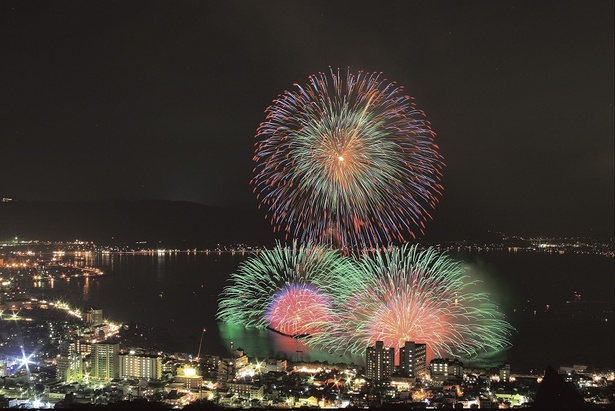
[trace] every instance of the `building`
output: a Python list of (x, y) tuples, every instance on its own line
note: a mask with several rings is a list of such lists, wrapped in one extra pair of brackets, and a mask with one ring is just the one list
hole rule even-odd
[(98, 323), (96, 324), (92, 324), (92, 342), (99, 341), (104, 341), (109, 335), (110, 337), (110, 328), (109, 324), (102, 323)]
[(448, 360), (440, 358), (435, 358), (430, 361), (430, 376), (433, 381), (438, 381), (442, 382), (448, 378)]
[(162, 357), (154, 355), (137, 355), (133, 352), (125, 354), (119, 354), (118, 358), (119, 362), (119, 378), (133, 378), (153, 380), (160, 380), (162, 377)]
[(98, 343), (92, 344), (91, 365), (92, 370), (91, 375), (94, 378), (104, 380), (110, 380), (118, 377), (119, 373), (118, 361), (119, 349), (119, 344), (115, 343), (108, 343), (102, 342)]
[(403, 347), (399, 348), (399, 375), (407, 377), (413, 377), (424, 378), (426, 375), (426, 344), (420, 344), (410, 341), (406, 341)]
[(186, 389), (193, 389), (200, 388), (203, 383), (203, 379), (200, 373), (198, 368), (192, 364), (185, 364), (177, 368), (175, 379), (176, 383), (182, 383)]
[(448, 360), (448, 368), (449, 378), (463, 379), (463, 363), (458, 359), (454, 359), (452, 360)]
[(501, 382), (505, 382), (506, 383), (510, 382), (510, 364), (508, 363), (503, 363), (499, 368), (499, 378)]
[(92, 344), (84, 339), (78, 339), (71, 341), (68, 349), (68, 353), (77, 353), (83, 357), (88, 355), (92, 353)]
[(59, 356), (56, 361), (57, 367), (57, 377), (62, 381), (67, 383), (74, 382), (78, 382), (82, 381), (84, 375), (83, 364), (83, 360), (82, 356), (76, 353), (71, 353), (64, 356)]
[(273, 358), (268, 358), (261, 372), (267, 373), (270, 372), (284, 372), (288, 368), (288, 364), (287, 360), (281, 360)]
[(227, 384), (235, 378), (236, 372), (249, 364), (249, 358), (241, 347), (235, 349), (231, 342), (232, 358), (223, 358), (218, 361), (217, 383), (224, 388), (228, 388)]
[(220, 360), (220, 356), (208, 355), (203, 355), (200, 359), (201, 366), (204, 372), (204, 376), (213, 377), (217, 376), (217, 373)]
[(235, 364), (233, 360), (228, 358), (223, 358), (218, 363), (217, 378), (217, 382), (221, 388), (228, 388), (228, 382), (233, 380), (236, 371)]
[(238, 382), (232, 382), (228, 384), (228, 392), (235, 394), (242, 398), (251, 399), (262, 399), (264, 396), (264, 386), (261, 384), (253, 384)]
[(452, 378), (461, 379), (463, 376), (463, 363), (456, 359), (451, 360), (447, 358), (445, 359), (440, 358), (436, 358), (430, 361), (430, 376), (433, 381), (438, 382), (443, 382), (447, 380)]
[(377, 381), (381, 381), (387, 379), (393, 374), (394, 366), (395, 350), (393, 347), (385, 348), (383, 341), (377, 341), (375, 345), (367, 348), (366, 355), (366, 374), (367, 378)]
[(86, 321), (88, 324), (95, 325), (102, 324), (103, 322), (103, 310), (101, 309), (96, 309), (92, 308), (86, 312)]

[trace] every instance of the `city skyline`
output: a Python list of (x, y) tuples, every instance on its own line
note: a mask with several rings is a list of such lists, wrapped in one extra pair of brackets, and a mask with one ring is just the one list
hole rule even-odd
[(251, 185), (256, 129), (265, 119), (265, 110), (280, 93), (306, 81), (309, 75), (335, 69), (383, 73), (384, 78), (398, 82), (425, 112), (444, 158), (442, 197), (424, 231), (446, 228), (463, 232), (475, 227), (525, 234), (613, 236), (613, 3), (605, 1), (523, 2), (391, 2), (379, 9), (346, 2), (309, 7), (305, 4), (274, 2), (259, 5), (233, 2), (207, 4), (131, 3), (24, 2), (2, 2), (1, 27), (6, 59), (0, 71), (3, 84), (3, 129), (0, 195), (31, 201), (88, 201), (106, 199), (159, 199), (192, 201), (213, 206), (257, 208)]
[[(263, 403), (273, 407), (281, 387), (290, 387), (287, 400), (296, 404), (309, 401), (303, 393), (310, 390), (323, 397), (322, 384), (314, 375), (340, 367), (350, 373), (356, 389), (335, 395), (336, 402), (323, 400), (322, 406), (344, 407), (366, 401), (398, 401), (410, 398), (435, 406), (442, 391), (452, 383), (459, 387), (443, 401), (469, 406), (480, 402), (480, 408), (505, 401), (512, 405), (534, 401), (558, 401), (560, 389), (544, 400), (541, 393), (549, 388), (549, 375), (575, 382), (577, 401), (612, 406), (613, 357), (612, 242), (602, 244), (571, 239), (534, 239), (520, 242), (518, 238), (509, 243), (475, 244), (465, 241), (443, 245), (446, 251), (423, 246), (408, 249), (415, 258), (400, 260), (394, 247), (387, 251), (391, 256), (368, 263), (366, 254), (354, 262), (363, 266), (355, 279), (345, 278), (345, 285), (339, 277), (348, 277), (349, 265), (341, 264), (338, 276), (329, 269), (342, 261), (333, 257), (334, 250), (310, 249), (304, 254), (285, 249), (283, 259), (268, 250), (241, 245), (200, 250), (152, 249), (142, 242), (129, 246), (97, 244), (91, 241), (49, 242), (11, 240), (0, 245), (2, 352), (4, 360), (0, 367), (4, 382), (1, 392), (12, 407), (19, 401), (47, 406), (78, 403), (97, 404), (138, 401), (185, 405), (205, 398), (224, 408), (239, 401), (249, 408)], [(307, 320), (310, 327), (326, 325), (332, 321), (314, 318), (315, 312), (326, 318), (327, 307), (314, 307), (327, 294), (342, 306), (329, 312), (336, 317), (376, 316), (363, 325), (353, 320), (347, 337), (362, 333), (361, 329), (377, 331), (376, 337), (355, 350), (355, 354), (315, 349), (309, 341), (283, 334), (300, 332), (298, 328), (283, 329), (284, 323)], [(432, 335), (404, 333), (385, 305), (398, 313), (402, 299), (415, 307), (410, 311), (415, 325)], [(511, 324), (500, 337), (511, 342), (499, 341), (491, 328), (500, 317), (488, 313), (496, 306)], [(217, 321), (214, 314), (226, 296), (236, 300), (226, 321)], [(311, 295), (297, 295), (291, 279), (303, 276), (313, 285), (302, 289)], [(243, 326), (245, 314), (270, 325), (265, 330)], [(296, 373), (314, 374), (297, 393)], [(463, 273), (480, 280), (464, 292)], [(429, 353), (450, 338), (451, 346), (435, 355)], [(78, 383), (85, 394), (66, 395)], [(23, 377), (40, 382), (16, 386)], [(402, 281), (411, 269), (416, 282)], [(346, 344), (346, 338), (339, 338), (330, 348)], [(34, 385), (51, 387), (42, 394)], [(324, 333), (337, 332), (333, 323)], [(516, 388), (514, 395), (499, 388)], [(181, 400), (167, 392), (181, 392)], [(467, 339), (457, 340), (457, 334), (465, 334)], [(393, 331), (399, 338), (386, 338)]]

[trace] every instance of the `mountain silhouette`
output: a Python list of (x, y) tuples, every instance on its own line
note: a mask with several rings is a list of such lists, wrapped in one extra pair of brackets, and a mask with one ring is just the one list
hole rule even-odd
[(274, 239), (273, 230), (261, 211), (208, 206), (192, 202), (159, 200), (106, 200), (87, 202), (36, 202), (16, 201), (0, 203), (0, 239), (9, 239), (17, 237), (21, 239), (40, 240), (71, 241), (76, 239), (106, 243), (116, 243), (142, 241), (153, 242), (162, 242), (167, 246), (184, 246), (192, 247), (215, 244), (247, 243), (252, 244), (271, 244)]

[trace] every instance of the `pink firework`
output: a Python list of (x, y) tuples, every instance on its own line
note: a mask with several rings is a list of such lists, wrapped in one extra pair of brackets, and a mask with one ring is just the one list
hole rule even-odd
[(329, 298), (320, 293), (312, 287), (304, 285), (287, 285), (274, 296), (265, 315), (268, 323), (270, 327), (284, 334), (291, 335), (298, 335), (313, 334), (320, 331), (324, 322), (331, 320), (330, 309), (331, 304)]
[(334, 297), (335, 320), (328, 322), (323, 330), (307, 342), (312, 345), (320, 346), (330, 350), (344, 350), (363, 354), (366, 348), (381, 340), (386, 347), (393, 347), (397, 350), (408, 341), (427, 344), (427, 358), (451, 356), (473, 357), (480, 352), (497, 351), (510, 345), (508, 338), (512, 329), (487, 292), (482, 291), (477, 280), (470, 278), (462, 263), (432, 249), (422, 250), (407, 244), (399, 248), (395, 247), (364, 256), (358, 262), (360, 270), (348, 272), (337, 281), (344, 284)]
[[(456, 326), (459, 322), (459, 315), (463, 314), (454, 303), (454, 295), (445, 296), (446, 300), (435, 302), (428, 298), (422, 298), (426, 290), (419, 290), (402, 280), (400, 284), (393, 284), (389, 282), (382, 282), (378, 293), (381, 297), (380, 304), (370, 304), (370, 308), (378, 307), (372, 314), (366, 329), (368, 339), (373, 345), (377, 341), (383, 341), (385, 346), (398, 348), (403, 347), (406, 341), (427, 342), (428, 358), (434, 358), (434, 348), (456, 339)], [(401, 284), (401, 289), (394, 289)]]

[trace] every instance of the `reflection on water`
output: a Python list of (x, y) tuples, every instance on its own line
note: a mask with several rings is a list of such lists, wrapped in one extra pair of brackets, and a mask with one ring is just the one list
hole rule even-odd
[(82, 299), (85, 303), (86, 302), (89, 300), (89, 290), (90, 286), (89, 277), (85, 277), (85, 281), (82, 290)]
[(235, 349), (242, 348), (248, 355), (263, 358), (271, 357), (282, 358), (294, 361), (318, 361), (332, 363), (364, 364), (364, 358), (360, 355), (330, 353), (309, 347), (301, 340), (286, 336), (267, 329), (246, 328), (242, 326), (218, 322), (218, 328), (223, 345), (231, 351), (231, 346)]
[[(287, 359), (291, 361), (318, 361), (332, 363), (340, 363), (364, 365), (366, 361), (362, 355), (345, 353), (347, 354), (331, 353), (309, 347), (302, 340), (283, 335), (267, 329), (246, 328), (242, 326), (218, 322), (218, 328), (223, 345), (230, 351), (240, 348), (249, 355), (261, 358), (273, 357)], [(489, 367), (507, 361), (509, 349), (492, 352), (484, 352), (466, 362), (475, 366), (485, 366)]]
[(165, 272), (167, 268), (167, 255), (165, 254), (159, 254), (161, 253), (157, 254), (157, 259), (155, 260), (156, 270), (156, 279), (158, 283), (162, 282), (164, 280), (165, 276)]

